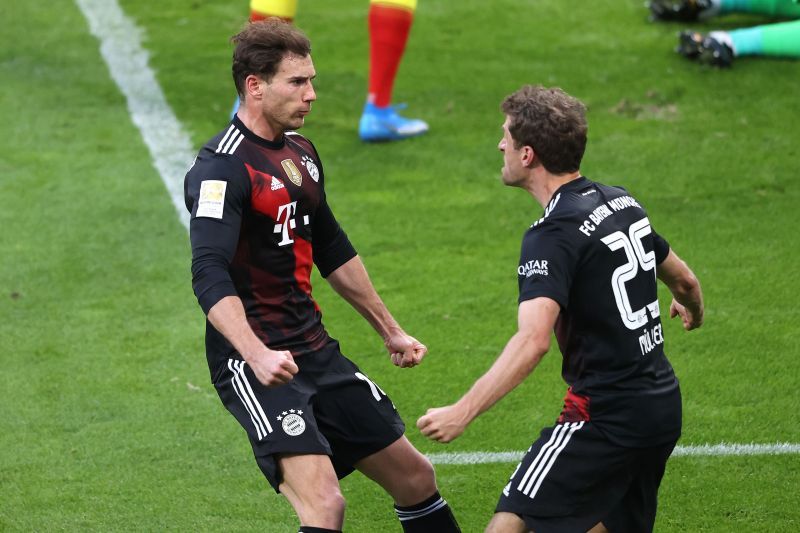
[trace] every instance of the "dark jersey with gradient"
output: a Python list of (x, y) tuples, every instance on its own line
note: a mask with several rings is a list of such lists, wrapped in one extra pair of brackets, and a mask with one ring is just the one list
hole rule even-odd
[[(322, 167), (313, 144), (300, 135), (290, 131), (279, 142), (269, 142), (250, 131), (235, 116), (232, 123), (203, 147), (185, 178), (185, 203), (191, 213), (190, 228), (192, 259), (193, 290), (206, 314), (222, 298), (233, 295), (241, 297), (249, 324), (258, 337), (271, 349), (285, 349), (298, 355), (319, 349), (330, 340), (322, 324), (320, 311), (312, 297), (310, 279), (313, 262), (325, 277), (357, 254), (334, 217), (326, 200)], [(206, 350), (211, 370), (234, 353), (233, 346), (207, 321), (206, 330)]]
[(554, 194), (542, 218), (532, 225), (524, 237), (518, 271), (520, 302), (543, 296), (554, 300), (562, 307), (554, 331), (563, 356), (562, 375), (569, 387), (559, 422), (592, 421), (614, 442), (626, 446), (650, 446), (677, 440), (681, 426), (681, 401), (678, 381), (664, 353), (662, 328), (657, 297), (656, 265), (665, 259), (669, 251), (669, 244), (652, 229), (644, 209), (622, 188), (606, 186), (581, 177), (560, 187)]

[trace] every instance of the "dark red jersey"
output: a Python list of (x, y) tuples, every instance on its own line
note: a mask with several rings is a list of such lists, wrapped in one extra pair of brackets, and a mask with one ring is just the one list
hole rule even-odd
[[(313, 263), (326, 276), (357, 254), (331, 211), (326, 200), (322, 165), (312, 143), (295, 132), (287, 132), (277, 143), (265, 140), (247, 129), (236, 116), (229, 127), (210, 140), (200, 151), (185, 179), (185, 203), (190, 212), (193, 288), (201, 306), (206, 313), (223, 297), (235, 295), (242, 299), (249, 324), (258, 337), (271, 349), (286, 349), (297, 355), (318, 349), (330, 340), (321, 322), (321, 313), (312, 296), (310, 276)], [(233, 347), (211, 324), (207, 323), (206, 346), (209, 363), (214, 368), (216, 362), (231, 355)]]
[(678, 381), (663, 351), (663, 333), (657, 296), (656, 266), (667, 257), (670, 245), (653, 230), (642, 206), (622, 188), (607, 186), (581, 177), (563, 185), (554, 194), (542, 218), (533, 224), (524, 237), (518, 269), (520, 302), (544, 295), (559, 303), (561, 311), (554, 330), (563, 357), (562, 374), (569, 387), (560, 422), (592, 421), (615, 443), (633, 446), (653, 446), (676, 439), (681, 429), (681, 401)]

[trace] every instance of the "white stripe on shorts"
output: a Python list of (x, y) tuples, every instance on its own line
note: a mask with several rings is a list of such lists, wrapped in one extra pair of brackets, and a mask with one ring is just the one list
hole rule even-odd
[(579, 429), (584, 425), (583, 421), (575, 423), (570, 423), (556, 426), (548, 442), (542, 447), (520, 482), (517, 489), (530, 497), (534, 498), (547, 474), (552, 467), (561, 451), (565, 448), (573, 433)]
[(555, 427), (548, 442), (544, 444), (524, 475), (520, 481), (517, 490), (522, 491), (528, 479), (532, 473), (544, 456), (548, 456), (554, 443), (557, 447), (557, 439), (559, 439), (564, 426), (560, 425)]
[(261, 406), (255, 396), (244, 372), (245, 362), (229, 359), (228, 363), (228, 367), (233, 374), (231, 381), (233, 388), (249, 415), (257, 433), (258, 440), (260, 440), (273, 431), (271, 426)]

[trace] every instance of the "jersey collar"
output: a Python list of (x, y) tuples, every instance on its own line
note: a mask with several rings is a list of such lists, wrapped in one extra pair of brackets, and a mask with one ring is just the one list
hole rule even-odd
[(284, 147), (285, 143), (285, 134), (282, 135), (278, 141), (270, 141), (259, 136), (247, 128), (237, 115), (233, 116), (232, 123), (247, 139), (259, 145), (269, 149), (280, 149)]
[(559, 194), (565, 192), (582, 188), (591, 182), (585, 176), (579, 175), (578, 177), (564, 184), (557, 189), (553, 194), (553, 198)]

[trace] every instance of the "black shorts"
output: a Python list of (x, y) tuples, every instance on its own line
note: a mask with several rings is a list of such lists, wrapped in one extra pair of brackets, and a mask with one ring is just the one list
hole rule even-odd
[(540, 437), (530, 448), (512, 475), (499, 500), (496, 511), (514, 513), (521, 517), (527, 526), (538, 533), (586, 531), (601, 521), (612, 532), (643, 532), (652, 531), (656, 513), (658, 488), (664, 473), (666, 463), (676, 442), (649, 448), (628, 448), (613, 444), (590, 422), (572, 422), (544, 429)]
[(330, 456), (338, 477), (342, 478), (354, 470), (354, 464), (361, 459), (385, 448), (403, 435), (405, 427), (390, 398), (352, 362), (340, 353), (338, 342), (332, 341), (320, 350), (294, 358), (300, 370), (288, 384), (268, 388), (259, 382), (249, 366), (242, 359), (232, 358), (223, 362), (216, 370), (212, 378), (222, 402), (247, 432), (258, 465), (276, 492), (282, 480), (275, 458), (275, 454), (324, 454)]

